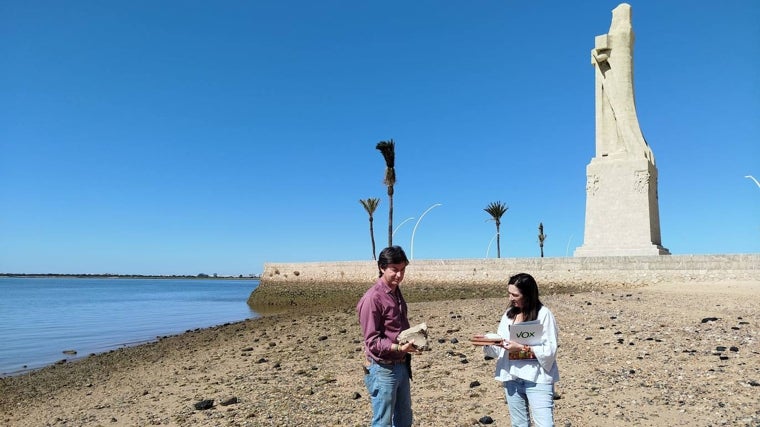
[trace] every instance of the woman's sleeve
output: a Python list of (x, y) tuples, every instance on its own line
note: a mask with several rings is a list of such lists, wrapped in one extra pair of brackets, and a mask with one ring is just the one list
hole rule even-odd
[[(501, 357), (504, 353), (504, 348), (495, 345), (483, 346), (485, 356), (493, 358), (497, 358)], [(508, 318), (504, 315), (501, 320), (498, 327), (497, 334), (506, 339), (508, 339)]]
[(542, 368), (547, 371), (551, 370), (556, 360), (556, 356), (558, 345), (558, 330), (554, 316), (549, 309), (544, 307), (545, 312), (544, 316), (540, 316), (540, 321), (543, 327), (543, 337), (541, 345), (530, 346)]

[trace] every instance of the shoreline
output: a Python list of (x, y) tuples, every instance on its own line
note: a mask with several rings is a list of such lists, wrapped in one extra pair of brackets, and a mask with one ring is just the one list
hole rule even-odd
[[(15, 376), (0, 378), (0, 423), (11, 426), (62, 425), (324, 425), (365, 425), (371, 412), (361, 372), (361, 336), (353, 307), (341, 307), (318, 313), (293, 310), (162, 338), (155, 342), (117, 350)], [(560, 331), (560, 376), (555, 413), (557, 425), (587, 426), (620, 425), (757, 425), (760, 416), (755, 397), (760, 388), (760, 281), (710, 284), (674, 283), (541, 296), (543, 301), (556, 315)], [(467, 342), (470, 335), (495, 330), (503, 308), (504, 297), (409, 303), (410, 323), (428, 322), (432, 349), (414, 358), (413, 404), (417, 426), (475, 425), (482, 416), (490, 416), (496, 425), (509, 424), (500, 384), (492, 380), (494, 364)], [(196, 410), (193, 405), (205, 399), (215, 400), (211, 410)]]
[(248, 280), (113, 278), (6, 278), (0, 279), (0, 290), (6, 295), (0, 306), (0, 322), (5, 327), (0, 334), (3, 349), (0, 353), (0, 377), (30, 372), (51, 365), (69, 362), (116, 349), (144, 344), (165, 336), (176, 335), (192, 330), (260, 316), (244, 302), (260, 282)]

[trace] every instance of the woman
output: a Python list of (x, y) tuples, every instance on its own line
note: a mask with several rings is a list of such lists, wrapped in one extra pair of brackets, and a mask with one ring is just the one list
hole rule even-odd
[[(496, 366), (495, 379), (503, 382), (512, 426), (517, 427), (527, 427), (531, 425), (530, 418), (531, 413), (537, 427), (553, 426), (554, 390), (554, 383), (560, 379), (556, 359), (558, 344), (556, 320), (550, 310), (541, 303), (537, 284), (533, 277), (524, 272), (510, 277), (508, 283), (509, 305), (500, 322), (497, 335), (507, 338), (497, 345), (488, 345), (483, 348), (486, 355), (497, 359)], [(527, 346), (510, 340), (510, 325), (537, 320), (542, 328), (539, 344)], [(521, 355), (518, 360), (517, 354)]]

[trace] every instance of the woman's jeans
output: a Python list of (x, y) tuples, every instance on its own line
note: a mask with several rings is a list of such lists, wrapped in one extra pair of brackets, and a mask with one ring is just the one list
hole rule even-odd
[(380, 364), (372, 362), (365, 377), (365, 384), (369, 393), (373, 412), (372, 427), (411, 427), (413, 419), (412, 414), (409, 371), (404, 363), (392, 364)]
[(553, 384), (539, 384), (534, 382), (521, 379), (507, 381), (504, 383), (506, 398), (509, 410), (512, 427), (527, 427), (531, 426), (530, 420), (529, 407), (536, 427), (554, 427), (553, 412), (554, 402), (553, 398), (554, 392), (554, 388)]

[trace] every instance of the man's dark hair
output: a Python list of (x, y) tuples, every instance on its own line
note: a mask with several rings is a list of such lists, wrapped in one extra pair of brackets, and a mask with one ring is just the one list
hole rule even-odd
[(379, 278), (382, 276), (382, 270), (386, 268), (391, 264), (402, 264), (400, 263), (408, 264), (409, 261), (403, 249), (399, 246), (390, 246), (382, 250), (378, 257)]

